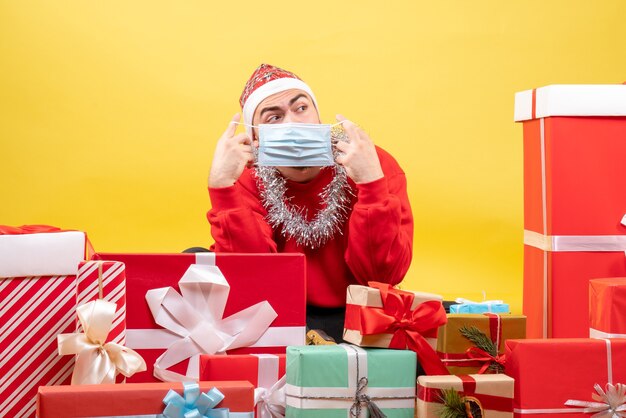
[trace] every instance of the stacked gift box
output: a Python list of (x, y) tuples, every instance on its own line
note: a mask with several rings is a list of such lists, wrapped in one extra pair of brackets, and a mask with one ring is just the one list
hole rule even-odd
[(549, 86), (517, 94), (514, 119), (524, 123), (524, 315), (511, 314), (504, 301), (460, 301), (446, 313), (439, 295), (402, 290), (380, 282), (347, 287), (344, 344), (306, 345), (306, 306), (305, 257), (301, 254), (143, 254), (93, 253), (84, 233), (43, 226), (0, 227), (0, 327), (0, 417), (35, 417), (221, 416), (226, 417), (392, 417), (500, 418), (525, 415), (600, 413), (618, 418), (626, 411), (626, 203), (626, 152), (626, 86)]
[(507, 340), (506, 373), (515, 379), (514, 415), (543, 416), (547, 415), (572, 416), (595, 413), (618, 416), (626, 409), (625, 340), (613, 339), (621, 337), (619, 330), (626, 316), (625, 303), (618, 299), (625, 283), (617, 276), (626, 276), (626, 194), (618, 192), (626, 187), (626, 167), (620, 157), (626, 150), (626, 85), (554, 85), (518, 93), (515, 102), (515, 120), (524, 124), (524, 312), (528, 318), (528, 340)]

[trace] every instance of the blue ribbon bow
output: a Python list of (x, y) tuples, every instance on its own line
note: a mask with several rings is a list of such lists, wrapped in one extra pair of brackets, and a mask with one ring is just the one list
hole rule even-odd
[(183, 383), (184, 389), (184, 396), (180, 396), (175, 390), (169, 390), (162, 402), (166, 405), (163, 414), (165, 418), (229, 418), (229, 408), (214, 408), (226, 397), (215, 387), (205, 393), (201, 392), (199, 384), (187, 382)]

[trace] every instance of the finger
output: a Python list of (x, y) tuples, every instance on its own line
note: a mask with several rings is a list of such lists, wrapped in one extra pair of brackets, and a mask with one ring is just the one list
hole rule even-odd
[(241, 133), (229, 138), (234, 142), (236, 142), (242, 144), (251, 145), (252, 141), (249, 136), (245, 133)]
[(335, 148), (340, 151), (343, 152), (347, 151), (350, 147), (350, 144), (346, 142), (342, 141), (338, 141), (338, 142), (334, 144)]
[(241, 116), (238, 112), (233, 117), (224, 133), (224, 136), (231, 137), (236, 134), (235, 133), (238, 125), (238, 123), (240, 120)]

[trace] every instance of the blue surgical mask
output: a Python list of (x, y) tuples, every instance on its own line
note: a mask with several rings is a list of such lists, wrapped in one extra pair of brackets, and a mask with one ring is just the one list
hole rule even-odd
[(257, 165), (264, 166), (306, 167), (313, 166), (334, 166), (334, 160), (331, 141), (331, 128), (342, 123), (342, 122), (333, 125), (327, 124), (293, 123), (250, 125), (245, 126), (255, 127), (259, 129), (259, 146), (257, 152)]
[(293, 123), (284, 123), (282, 124), (260, 124), (259, 132), (258, 165), (265, 166), (304, 167), (309, 166), (330, 166), (334, 164), (331, 142), (331, 125), (327, 124)]

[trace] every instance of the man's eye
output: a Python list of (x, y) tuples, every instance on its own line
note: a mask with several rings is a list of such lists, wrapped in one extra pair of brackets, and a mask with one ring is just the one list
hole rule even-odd
[(273, 116), (269, 116), (266, 120), (267, 123), (271, 123), (276, 122), (280, 120), (280, 116), (276, 115), (271, 115)]
[(302, 112), (307, 110), (308, 106), (306, 105), (302, 105), (297, 108), (298, 113), (299, 112)]

